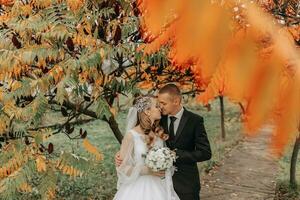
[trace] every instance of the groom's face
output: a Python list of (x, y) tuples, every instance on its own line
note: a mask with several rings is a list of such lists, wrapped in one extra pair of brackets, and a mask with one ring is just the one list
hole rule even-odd
[(177, 98), (173, 96), (168, 93), (161, 93), (163, 94), (158, 94), (158, 99), (162, 114), (163, 115), (168, 115), (173, 114), (174, 110), (176, 110), (178, 103)]

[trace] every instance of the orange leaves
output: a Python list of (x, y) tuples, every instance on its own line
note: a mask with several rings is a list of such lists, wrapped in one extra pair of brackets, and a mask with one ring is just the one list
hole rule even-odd
[(38, 67), (42, 69), (43, 69), (47, 66), (46, 61), (46, 60), (41, 58), (41, 60), (40, 58), (37, 64)]
[(3, 178), (7, 176), (7, 174), (10, 174), (9, 168), (8, 170), (6, 167), (1, 167), (0, 170), (0, 178)]
[(291, 26), (286, 29), (291, 33), (291, 34), (296, 41), (300, 41), (300, 26)]
[(95, 86), (102, 87), (105, 80), (104, 79), (103, 75), (100, 73), (94, 68), (90, 68), (90, 69), (83, 70), (83, 71), (79, 73), (78, 78), (80, 84), (88, 83), (89, 82), (93, 81), (95, 82)]
[[(147, 42), (143, 47), (145, 53), (152, 53), (160, 49), (164, 45), (168, 45), (170, 49), (169, 56), (172, 64), (180, 71), (191, 68), (198, 86), (206, 90), (197, 99), (206, 104), (217, 96), (224, 95), (235, 102), (242, 103), (245, 107), (244, 119), (247, 132), (253, 134), (264, 124), (272, 120), (276, 123), (273, 141), (273, 146), (277, 148), (277, 153), (282, 152), (283, 148), (294, 136), (299, 125), (300, 113), (300, 85), (300, 71), (300, 59), (299, 54), (294, 45), (294, 39), (299, 40), (299, 27), (282, 28), (276, 25), (273, 18), (265, 13), (254, 4), (243, 1), (243, 20), (250, 26), (239, 26), (231, 17), (232, 6), (236, 4), (235, 0), (225, 2), (231, 11), (217, 3), (211, 4), (211, 1), (199, 1), (193, 0), (182, 6), (177, 0), (171, 3), (167, 0), (160, 1), (140, 0), (138, 5), (142, 15), (142, 29)], [(292, 71), (285, 63), (296, 62)], [(150, 83), (146, 82), (140, 83), (145, 88), (151, 88)], [(169, 2), (168, 9), (163, 6)], [(299, 76), (295, 76), (298, 72)]]
[(7, 13), (5, 14), (4, 14), (0, 16), (0, 20), (1, 22), (5, 22), (9, 20), (11, 17), (11, 15)]
[(29, 184), (25, 183), (24, 183), (20, 186), (19, 191), (22, 192), (32, 192), (32, 188)]
[(61, 79), (64, 73), (64, 70), (62, 69), (63, 68), (57, 65), (56, 65), (49, 71), (49, 75), (51, 75), (54, 79), (55, 83), (58, 83)]
[[(141, 89), (152, 89), (154, 85), (152, 84), (154, 84), (150, 77), (150, 75), (145, 72), (143, 72), (142, 76), (141, 74), (141, 79), (144, 81), (142, 81), (138, 83), (137, 82), (137, 87)], [(146, 68), (146, 65), (143, 67)]]
[(82, 176), (83, 173), (77, 169), (72, 166), (67, 165), (62, 163), (63, 162), (58, 162), (57, 167), (60, 170), (65, 174), (73, 177), (80, 176)]
[[(204, 77), (208, 76), (209, 77), (215, 69), (214, 69), (221, 51), (224, 47), (228, 38), (229, 31), (229, 27), (223, 25), (228, 23), (228, 18), (222, 8), (216, 5), (213, 6), (208, 2), (193, 1), (193, 4), (186, 8), (186, 9), (183, 13), (181, 20), (179, 20), (178, 25), (176, 36), (174, 43), (174, 47), (177, 53), (174, 56), (174, 60), (178, 55), (180, 59), (184, 54), (183, 58), (193, 61), (193, 65), (197, 63), (205, 66), (205, 70), (202, 70)], [(179, 65), (182, 63), (178, 63)]]
[(275, 108), (273, 112), (274, 121), (277, 125), (275, 129), (272, 142), (272, 146), (276, 154), (282, 153), (282, 149), (291, 141), (293, 142), (299, 130), (298, 130), (300, 123), (299, 117), (300, 105), (300, 93), (294, 91), (300, 91), (300, 79), (292, 79), (289, 74), (283, 74), (279, 83), (280, 87), (278, 89), (278, 94), (276, 99)]
[(85, 2), (85, 0), (66, 0), (69, 7), (72, 11), (76, 11), (78, 10), (82, 7)]
[(99, 152), (95, 146), (94, 146), (85, 138), (83, 141), (83, 146), (85, 149), (96, 157), (96, 160), (103, 160), (103, 155)]
[[(229, 20), (226, 14), (221, 7), (211, 5), (210, 3), (202, 1), (192, 1), (188, 4), (182, 4), (182, 2), (172, 1), (167, 9), (162, 8), (168, 1), (163, 1), (157, 2), (158, 6), (152, 5), (147, 1), (142, 2), (140, 8), (142, 15), (147, 30), (144, 35), (159, 32), (159, 36), (153, 36), (150, 40), (151, 42), (141, 47), (146, 54), (155, 52), (162, 46), (168, 44), (170, 45), (169, 57), (173, 65), (180, 70), (192, 66), (193, 72), (195, 76), (196, 83), (201, 89), (208, 84), (210, 79), (215, 71), (221, 52), (225, 47), (227, 38), (230, 36), (229, 28), (225, 26)], [(159, 18), (161, 24), (156, 27), (152, 24), (159, 23), (151, 20), (156, 18), (148, 19), (150, 17), (148, 16), (156, 13)], [(141, 83), (142, 88), (151, 88), (151, 82)], [(172, 21), (171, 19), (163, 16), (173, 16)], [(162, 17), (161, 16), (160, 12), (164, 13)], [(155, 30), (160, 26), (160, 30)], [(217, 37), (215, 33), (219, 33)]]
[(0, 135), (1, 135), (7, 131), (8, 127), (8, 120), (1, 120), (0, 123)]
[(21, 13), (26, 16), (29, 16), (32, 12), (32, 7), (29, 5), (25, 5), (21, 7)]
[[(171, 26), (171, 27), (166, 30), (161, 34), (157, 36), (154, 40), (146, 45), (141, 45), (138, 50), (142, 50), (145, 54), (150, 54), (156, 52), (160, 49), (160, 47), (167, 44), (171, 38), (175, 36), (175, 32), (174, 25)], [(146, 36), (148, 35), (146, 34), (145, 34)]]
[(40, 172), (45, 172), (46, 170), (46, 160), (45, 156), (38, 156), (36, 159), (36, 163), (37, 171)]
[(0, 179), (4, 178), (10, 175), (19, 169), (24, 162), (26, 162), (27, 158), (27, 157), (25, 154), (23, 157), (19, 156), (17, 156), (11, 159), (6, 163), (5, 163), (1, 166), (0, 167)]
[(18, 119), (20, 119), (22, 116), (22, 109), (19, 108), (15, 106), (14, 102), (10, 101), (11, 102), (6, 102), (6, 103), (2, 109), (3, 109), (3, 110), (10, 118), (11, 119), (15, 117)]
[(144, 81), (137, 84), (137, 86), (138, 88), (143, 89), (149, 89), (153, 88), (153, 82), (151, 81)]
[(87, 70), (83, 71), (83, 72), (79, 74), (79, 82), (82, 83), (86, 83), (89, 77), (90, 73), (88, 70)]
[(197, 100), (201, 102), (206, 105), (213, 99), (218, 96), (223, 96), (225, 91), (225, 84), (224, 80), (225, 76), (226, 76), (223, 68), (221, 66), (216, 73), (213, 76), (207, 88), (206, 88), (204, 93), (197, 97)]
[(0, 0), (0, 5), (10, 6), (14, 4), (14, 0)]
[(96, 46), (97, 42), (97, 40), (90, 35), (77, 34), (75, 35), (73, 40), (74, 44), (78, 45), (87, 46)]
[(11, 85), (8, 87), (10, 87), (12, 91), (14, 91), (18, 89), (22, 86), (21, 82), (17, 81), (13, 81)]
[(132, 68), (129, 68), (126, 70), (129, 77), (130, 77), (137, 73), (136, 68), (130, 67)]
[(142, 29), (144, 32), (144, 37), (148, 38), (150, 42), (153, 38), (154, 38), (161, 34), (163, 29), (171, 22), (178, 17), (171, 11), (175, 11), (180, 10), (183, 4), (183, 1), (177, 0), (163, 0), (165, 1), (157, 0), (139, 0), (137, 3), (138, 7), (142, 13), (143, 19), (142, 17), (141, 25)]
[(55, 198), (56, 190), (56, 188), (50, 188), (47, 190), (47, 194), (46, 195), (48, 200), (51, 200)]
[(37, 8), (46, 8), (50, 6), (51, 4), (51, 0), (32, 0), (31, 3), (31, 5)]

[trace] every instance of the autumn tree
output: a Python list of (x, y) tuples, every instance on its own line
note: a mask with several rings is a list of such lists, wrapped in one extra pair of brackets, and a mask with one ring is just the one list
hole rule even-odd
[[(96, 160), (102, 160), (102, 155), (88, 139), (88, 133), (81, 129), (79, 133), (74, 133), (74, 126), (96, 119), (102, 120), (108, 123), (118, 139), (122, 140), (122, 134), (118, 127), (115, 119), (113, 105), (116, 97), (121, 94), (134, 93), (136, 89), (134, 85), (139, 76), (131, 79), (122, 78), (128, 75), (128, 69), (134, 65), (136, 69), (140, 69), (141, 58), (135, 52), (136, 44), (139, 39), (138, 22), (131, 5), (125, 1), (84, 1), (80, 0), (70, 1), (38, 1), (15, 1), (11, 3), (2, 3), (0, 10), (0, 78), (1, 104), (0, 123), (1, 154), (0, 177), (1, 199), (9, 199), (17, 197), (21, 192), (32, 192), (31, 181), (33, 173), (40, 173), (43, 177), (38, 185), (39, 194), (44, 198), (54, 198), (58, 174), (73, 176), (81, 176), (87, 169), (92, 160), (67, 152), (60, 155), (55, 152), (55, 145), (46, 141), (53, 135), (61, 133), (65, 134), (71, 139), (82, 139), (82, 146), (93, 155)], [(61, 119), (56, 124), (45, 124), (43, 119), (49, 111), (61, 112)]]
[[(300, 21), (299, 17), (300, 11), (300, 2), (296, 0), (283, 1), (279, 1), (274, 0), (270, 1), (262, 2), (262, 7), (267, 11), (271, 13), (277, 19), (280, 24), (282, 24), (293, 37), (295, 43), (298, 47), (299, 49), (300, 43)], [(296, 176), (296, 168), (298, 160), (298, 155), (300, 147), (300, 139), (299, 135), (295, 139), (295, 140), (291, 157), (290, 170), (290, 184), (294, 189), (297, 185)]]

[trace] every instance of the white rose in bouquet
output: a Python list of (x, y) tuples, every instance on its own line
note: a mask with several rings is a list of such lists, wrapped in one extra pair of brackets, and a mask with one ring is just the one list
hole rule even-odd
[(176, 153), (168, 148), (166, 147), (159, 148), (157, 147), (153, 147), (145, 156), (145, 162), (146, 166), (150, 168), (152, 171), (156, 172), (160, 171), (164, 171), (171, 168), (176, 160)]

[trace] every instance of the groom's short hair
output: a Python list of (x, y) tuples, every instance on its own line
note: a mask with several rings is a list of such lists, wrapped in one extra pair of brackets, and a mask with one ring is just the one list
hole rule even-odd
[(181, 92), (179, 88), (174, 84), (170, 83), (171, 84), (167, 84), (162, 87), (159, 91), (159, 94), (162, 94), (167, 93), (173, 96), (176, 96), (181, 97)]

